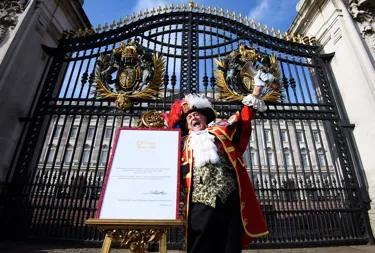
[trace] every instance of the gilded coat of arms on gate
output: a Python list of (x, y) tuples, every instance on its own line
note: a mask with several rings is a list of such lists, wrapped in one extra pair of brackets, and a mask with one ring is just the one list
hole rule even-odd
[(109, 55), (102, 53), (97, 61), (95, 83), (91, 84), (94, 88), (93, 94), (97, 97), (110, 100), (115, 101), (116, 107), (122, 110), (126, 110), (130, 108), (133, 100), (150, 99), (157, 99), (162, 89), (162, 80), (165, 70), (165, 62), (162, 55), (155, 53), (154, 54), (148, 49), (139, 44), (139, 39), (133, 40), (135, 41), (120, 42), (120, 47), (113, 49), (112, 54)]
[(254, 87), (254, 77), (259, 70), (269, 75), (273, 75), (273, 83), (268, 83), (266, 89), (262, 92), (261, 96), (266, 103), (278, 103), (282, 102), (284, 98), (282, 86), (280, 84), (280, 73), (277, 59), (275, 55), (268, 55), (257, 51), (252, 47), (245, 46), (245, 43), (241, 42), (238, 47), (223, 58), (219, 58), (215, 60), (217, 68), (216, 73), (218, 90), (220, 94), (220, 99), (223, 99), (229, 102), (240, 101), (248, 94), (251, 93)]

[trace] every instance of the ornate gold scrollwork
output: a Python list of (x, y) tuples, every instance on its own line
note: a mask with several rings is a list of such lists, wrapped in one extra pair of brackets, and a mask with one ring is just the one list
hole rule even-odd
[(110, 236), (113, 242), (119, 242), (121, 247), (127, 248), (132, 252), (144, 252), (147, 244), (155, 241), (159, 241), (163, 234), (167, 233), (168, 229), (148, 228), (146, 229), (124, 229), (106, 230), (102, 231), (105, 232), (109, 236)]
[(160, 113), (156, 111), (148, 111), (142, 115), (140, 120), (138, 120), (138, 127), (153, 128), (166, 128), (167, 126), (167, 125), (161, 113)]

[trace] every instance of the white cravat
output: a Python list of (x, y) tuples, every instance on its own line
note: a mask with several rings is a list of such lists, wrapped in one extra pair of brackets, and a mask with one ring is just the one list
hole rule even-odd
[(191, 133), (190, 145), (193, 150), (194, 162), (195, 166), (200, 167), (208, 163), (216, 164), (219, 160), (219, 157), (217, 152), (217, 148), (214, 141), (216, 137), (212, 135), (208, 132), (208, 128), (200, 131), (192, 132)]

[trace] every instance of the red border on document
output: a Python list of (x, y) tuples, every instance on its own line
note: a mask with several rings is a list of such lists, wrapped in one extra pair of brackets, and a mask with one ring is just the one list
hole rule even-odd
[(110, 171), (112, 167), (112, 163), (114, 158), (114, 154), (115, 154), (118, 141), (121, 130), (133, 130), (156, 131), (174, 131), (179, 132), (178, 139), (178, 151), (177, 160), (178, 158), (177, 165), (177, 182), (176, 211), (176, 220), (179, 220), (179, 213), (180, 199), (179, 201), (180, 193), (180, 173), (181, 139), (181, 131), (180, 129), (176, 129), (154, 128), (150, 129), (146, 128), (136, 128), (122, 127), (117, 129), (112, 151), (111, 154), (110, 159), (104, 180), (100, 197), (95, 218), (99, 218), (103, 200), (104, 197)]

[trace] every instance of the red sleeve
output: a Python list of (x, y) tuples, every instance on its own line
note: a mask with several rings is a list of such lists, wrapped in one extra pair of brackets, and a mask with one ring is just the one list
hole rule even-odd
[(240, 153), (242, 155), (246, 149), (252, 132), (251, 123), (251, 121), (255, 118), (256, 114), (256, 110), (250, 107), (244, 106), (243, 107), (243, 108), (234, 115), (228, 120), (229, 124), (227, 127), (229, 131), (230, 129), (233, 144), (237, 146), (238, 150)]

